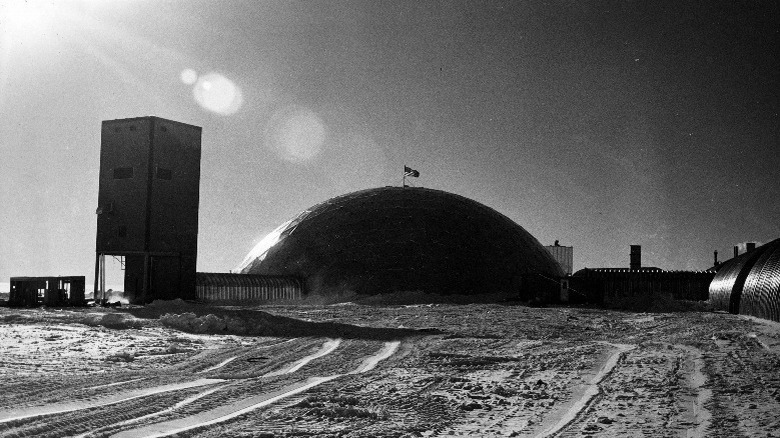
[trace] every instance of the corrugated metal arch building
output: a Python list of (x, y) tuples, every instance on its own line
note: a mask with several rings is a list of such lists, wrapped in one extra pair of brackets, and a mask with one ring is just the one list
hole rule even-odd
[(780, 322), (780, 239), (776, 239), (751, 251), (725, 262), (718, 271), (710, 285), (709, 291), (711, 303), (716, 310), (724, 310), (736, 314), (750, 315)]

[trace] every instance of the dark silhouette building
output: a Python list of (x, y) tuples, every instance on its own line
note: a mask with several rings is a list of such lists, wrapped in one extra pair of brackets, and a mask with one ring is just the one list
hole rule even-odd
[(49, 306), (81, 306), (85, 304), (85, 276), (67, 276), (63, 277), (10, 277), (9, 306), (28, 307), (34, 307), (42, 305)]
[(573, 246), (561, 246), (558, 240), (555, 240), (554, 244), (549, 246), (544, 246), (548, 251), (559, 264), (562, 270), (565, 275), (571, 275), (573, 272)]
[(306, 210), (271, 233), (250, 253), (236, 271), (247, 274), (292, 276), (305, 279), (307, 292), (324, 294), (353, 293), (369, 295), (398, 291), (420, 291), (439, 294), (516, 293), (521, 290), (524, 280), (534, 276), (546, 277), (557, 293), (561, 268), (547, 250), (527, 231), (507, 217), (484, 205), (467, 198), (442, 191), (423, 188), (384, 187), (360, 191), (333, 198)]
[(612, 268), (582, 269), (576, 272), (570, 279), (570, 285), (579, 293), (572, 295), (571, 302), (581, 301), (609, 305), (626, 301), (666, 297), (678, 300), (699, 301), (706, 301), (708, 297), (708, 289), (715, 273), (710, 271), (668, 271), (652, 267), (645, 268)]
[(641, 245), (630, 245), (630, 270), (639, 270), (642, 268), (641, 255)]
[(95, 299), (104, 288), (105, 256), (116, 256), (122, 259), (125, 267), (124, 289), (132, 303), (148, 302), (156, 299), (195, 298), (201, 142), (201, 127), (150, 116), (102, 122), (96, 249)]

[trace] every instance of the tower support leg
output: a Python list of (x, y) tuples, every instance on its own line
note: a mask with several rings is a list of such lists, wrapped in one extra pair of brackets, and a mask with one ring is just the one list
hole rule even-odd
[(93, 298), (95, 303), (97, 303), (98, 297), (99, 284), (100, 270), (100, 253), (96, 253), (94, 276)]

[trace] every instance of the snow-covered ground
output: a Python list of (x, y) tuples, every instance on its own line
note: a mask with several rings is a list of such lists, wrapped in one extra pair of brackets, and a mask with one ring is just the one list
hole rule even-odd
[(780, 324), (725, 314), (703, 313), (638, 314), (603, 310), (486, 305), (372, 306), (275, 306), (251, 309), (205, 307), (173, 302), (139, 308), (101, 309), (0, 309), (0, 436), (98, 437), (185, 436), (207, 437), (244, 436), (529, 436), (780, 437)]

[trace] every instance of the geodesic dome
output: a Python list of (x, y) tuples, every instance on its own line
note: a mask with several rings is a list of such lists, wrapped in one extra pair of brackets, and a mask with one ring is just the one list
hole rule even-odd
[(283, 224), (263, 239), (234, 272), (250, 274), (297, 276), (306, 279), (307, 290), (326, 294), (330, 292), (351, 292), (371, 295), (384, 292), (415, 291), (444, 294), (460, 294), (512, 292), (519, 288), (524, 274), (540, 274), (554, 277), (563, 275), (560, 267), (545, 248), (528, 232), (510, 219), (485, 205), (461, 196), (437, 190), (407, 187), (386, 187), (360, 191), (333, 198), (309, 209)]

